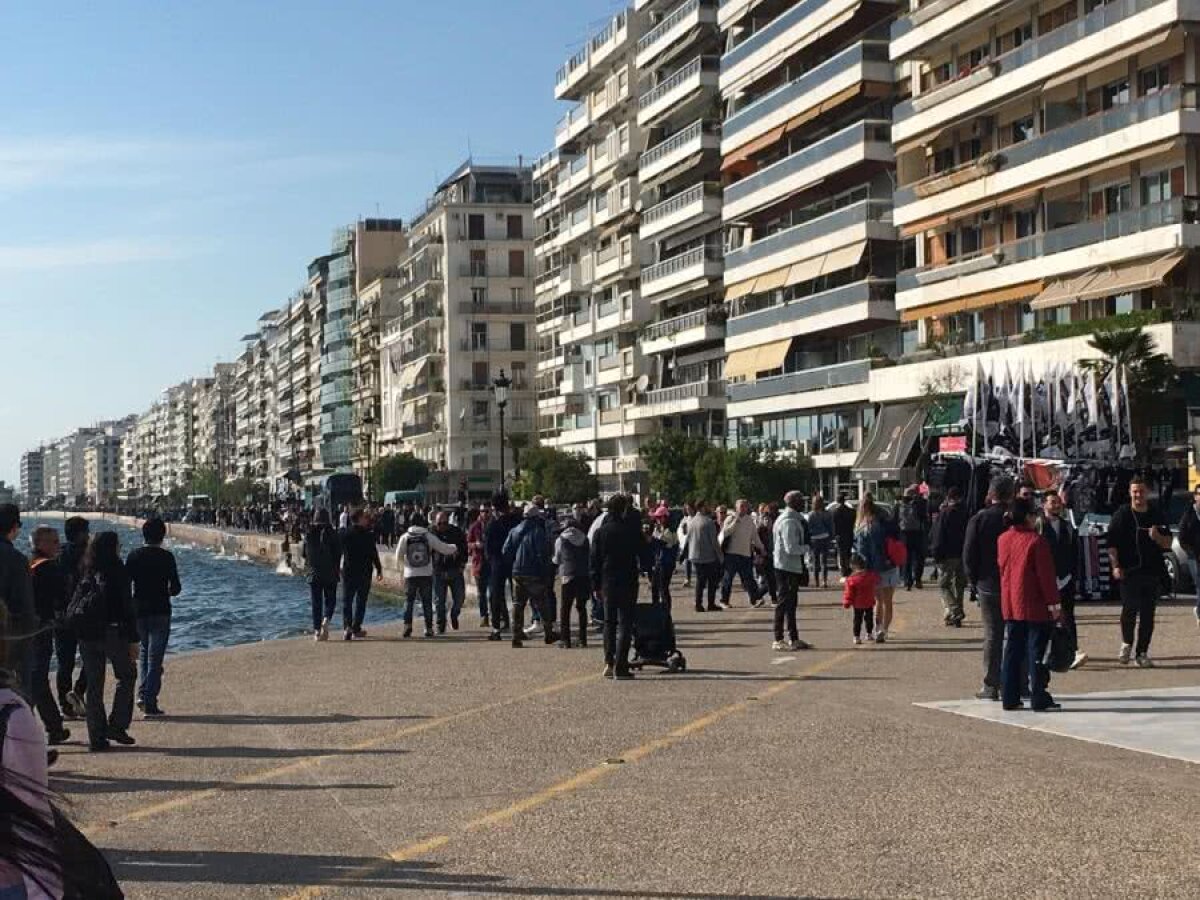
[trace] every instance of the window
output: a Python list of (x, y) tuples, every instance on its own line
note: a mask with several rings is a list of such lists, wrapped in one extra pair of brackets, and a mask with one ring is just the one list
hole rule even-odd
[(954, 151), (953, 147), (949, 147), (935, 151), (932, 160), (932, 170), (934, 174), (946, 171), (954, 167)]
[(514, 389), (521, 390), (528, 388), (527, 369), (527, 364), (523, 361), (513, 361), (511, 368), (511, 377)]
[(509, 252), (509, 271), (508, 273), (510, 277), (525, 277), (525, 254), (523, 250), (513, 250)]
[(524, 351), (526, 348), (526, 328), (524, 323), (510, 323), (510, 348), (515, 351)]
[(472, 403), (472, 416), (474, 421), (478, 424), (486, 425), (490, 417), (490, 402), (487, 400), (474, 400)]
[(513, 307), (515, 308), (520, 307), (524, 300), (524, 288), (519, 286), (510, 288), (510, 299)]
[(472, 441), (472, 468), (477, 471), (488, 469), (490, 464), (489, 455), (489, 442), (485, 441)]
[(483, 214), (469, 214), (468, 219), (468, 240), (485, 240), (485, 218)]
[(508, 239), (523, 239), (523, 216), (519, 215), (508, 215), (506, 233)]
[(1111, 215), (1128, 210), (1132, 207), (1131, 186), (1127, 183), (1106, 187), (1103, 191), (1103, 210), (1106, 215)]
[(1103, 110), (1108, 110), (1120, 105), (1128, 104), (1130, 100), (1129, 82), (1127, 77), (1101, 87), (1101, 105)]
[(471, 350), (486, 350), (488, 343), (488, 326), (486, 322), (475, 322), (471, 324)]
[(902, 355), (909, 355), (917, 352), (919, 343), (919, 328), (915, 323), (901, 326), (900, 337), (900, 347)]
[(1170, 70), (1168, 64), (1164, 63), (1138, 72), (1139, 96), (1144, 96), (1164, 90), (1170, 85)]
[(947, 61), (932, 68), (931, 73), (934, 86), (948, 81), (951, 77), (952, 67), (950, 62)]
[(982, 142), (978, 137), (959, 143), (959, 164), (975, 160), (981, 155), (982, 149)]
[(485, 250), (470, 250), (470, 277), (487, 277), (487, 255)]
[(1157, 204), (1171, 199), (1172, 194), (1170, 180), (1170, 173), (1166, 170), (1141, 177), (1141, 205)]
[(483, 287), (471, 287), (471, 301), (474, 306), (482, 306), (486, 304), (487, 296), (487, 289)]
[(945, 255), (946, 259), (954, 259), (958, 254), (958, 235), (954, 232), (946, 232), (943, 236), (943, 242)]
[(1029, 140), (1035, 136), (1034, 127), (1034, 117), (1031, 115), (1015, 121), (1011, 125), (1010, 142), (1014, 144)]
[(1015, 234), (1017, 239), (1028, 237), (1036, 233), (1036, 209), (1027, 209), (1025, 210), (1017, 210), (1014, 214)]
[(978, 252), (982, 245), (981, 228), (977, 225), (964, 226), (961, 230), (961, 254), (966, 255), (973, 254)]

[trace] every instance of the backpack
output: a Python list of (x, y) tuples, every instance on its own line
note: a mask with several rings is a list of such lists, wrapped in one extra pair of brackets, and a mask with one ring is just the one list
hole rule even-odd
[(308, 573), (313, 576), (327, 576), (335, 567), (333, 554), (329, 546), (329, 532), (322, 528), (313, 539), (311, 536), (305, 539), (305, 559), (307, 563)]
[(899, 515), (899, 526), (902, 531), (918, 531), (922, 530), (922, 521), (914, 502), (909, 502), (900, 504)]
[(889, 535), (885, 538), (884, 545), (885, 555), (890, 563), (896, 567), (903, 567), (907, 562), (908, 553), (905, 543), (893, 535)]
[(409, 533), (406, 537), (405, 562), (408, 567), (415, 570), (427, 567), (431, 564), (431, 552), (429, 542), (425, 535)]
[(96, 574), (89, 574), (80, 579), (66, 608), (64, 620), (68, 628), (78, 636), (83, 636), (102, 632), (105, 626), (106, 604), (104, 596), (104, 586), (102, 578)]

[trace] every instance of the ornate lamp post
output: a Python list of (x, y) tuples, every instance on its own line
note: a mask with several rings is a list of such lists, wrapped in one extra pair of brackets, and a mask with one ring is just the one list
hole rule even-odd
[(502, 367), (498, 377), (493, 380), (493, 390), (499, 414), (500, 448), (500, 474), (501, 490), (505, 489), (505, 440), (504, 423), (505, 411), (508, 400), (508, 394), (512, 384), (511, 379), (506, 376)]

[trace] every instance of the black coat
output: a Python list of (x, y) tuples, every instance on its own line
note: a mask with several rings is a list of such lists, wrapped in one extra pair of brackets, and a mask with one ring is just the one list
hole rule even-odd
[(593, 581), (607, 597), (628, 601), (636, 600), (639, 575), (647, 548), (647, 543), (642, 535), (639, 521), (631, 518), (618, 520), (608, 516), (595, 535), (590, 552), (590, 564)]
[(831, 514), (833, 525), (834, 536), (838, 543), (849, 546), (853, 541), (857, 514), (852, 507), (844, 503), (840, 503), (833, 509)]
[(931, 555), (934, 560), (961, 558), (963, 550), (969, 515), (961, 502), (953, 504), (944, 504), (934, 519), (931, 537)]
[(372, 572), (382, 574), (382, 568), (374, 533), (361, 526), (352, 525), (342, 537), (342, 573), (344, 579), (370, 579)]
[(1006, 529), (1005, 520), (1006, 508), (999, 505), (992, 505), (975, 514), (968, 523), (964, 542), (963, 555), (964, 568), (968, 583), (991, 594), (1000, 594), (1000, 579), (998, 563), (998, 539)]
[(1194, 506), (1190, 506), (1183, 515), (1179, 523), (1178, 541), (1191, 558), (1200, 558), (1200, 516)]
[(1061, 519), (1057, 533), (1044, 517), (1038, 519), (1038, 531), (1050, 545), (1055, 565), (1056, 578), (1071, 576), (1073, 583), (1078, 567), (1078, 548), (1076, 531), (1066, 519)]

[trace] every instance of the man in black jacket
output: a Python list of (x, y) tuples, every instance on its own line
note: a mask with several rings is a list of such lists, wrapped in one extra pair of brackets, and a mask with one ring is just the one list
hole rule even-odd
[(1077, 647), (1075, 659), (1071, 667), (1076, 668), (1086, 662), (1088, 655), (1078, 649), (1078, 636), (1074, 610), (1079, 553), (1076, 530), (1063, 516), (1064, 506), (1062, 499), (1057, 492), (1051, 491), (1044, 495), (1042, 515), (1038, 521), (1038, 530), (1050, 545), (1055, 566), (1055, 572), (1064, 623)]
[(983, 685), (976, 695), (978, 699), (999, 701), (1000, 669), (1004, 626), (1001, 608), (1000, 582), (997, 541), (1006, 528), (1005, 516), (1014, 494), (1014, 482), (1009, 476), (1000, 476), (993, 480), (989, 493), (990, 504), (971, 518), (967, 526), (963, 550), (963, 565), (972, 596), (978, 602), (983, 630)]
[(846, 494), (842, 493), (838, 497), (837, 503), (831, 511), (834, 535), (838, 558), (838, 564), (843, 580), (851, 575), (850, 560), (853, 548), (855, 523), (857, 516), (855, 508), (849, 501)]
[(638, 590), (638, 580), (645, 550), (645, 544), (636, 510), (631, 513), (627, 496), (616, 494), (608, 501), (608, 515), (592, 540), (590, 563), (593, 582), (601, 593), (604, 605), (604, 643), (605, 663), (604, 676), (625, 679), (633, 677), (627, 662), (632, 638), (632, 623)]
[(954, 627), (961, 627), (964, 617), (963, 603), (965, 588), (965, 579), (963, 567), (963, 548), (968, 519), (965, 509), (961, 501), (961, 494), (957, 487), (950, 487), (933, 524), (931, 539), (931, 553), (939, 572), (939, 584), (944, 610), (944, 625)]
[(78, 677), (72, 682), (78, 654), (78, 636), (61, 622), (82, 573), (84, 558), (90, 538), (90, 525), (87, 519), (79, 516), (71, 516), (64, 521), (64, 533), (66, 544), (59, 555), (59, 564), (65, 579), (65, 591), (61, 608), (56, 611), (56, 626), (54, 634), (54, 647), (57, 666), (56, 677), (56, 689), (59, 706), (66, 717), (82, 718), (85, 714), (86, 674), (81, 663), (78, 670)]
[(64, 727), (62, 715), (50, 688), (49, 677), (50, 664), (54, 651), (53, 629), (56, 616), (65, 606), (66, 579), (58, 563), (59, 537), (56, 529), (49, 526), (41, 526), (34, 530), (31, 571), (34, 602), (38, 625), (32, 644), (31, 681), (30, 690), (34, 704), (46, 730), (48, 745), (63, 744), (70, 736), (70, 731)]
[(347, 641), (366, 636), (363, 625), (373, 572), (378, 579), (382, 579), (382, 566), (374, 533), (367, 525), (365, 510), (357, 509), (351, 514), (350, 526), (342, 537), (342, 565), (343, 639)]
[(460, 527), (451, 523), (449, 513), (445, 510), (440, 510), (436, 517), (433, 533), (445, 543), (454, 545), (458, 551), (454, 556), (434, 555), (433, 593), (438, 634), (445, 633), (447, 621), (447, 591), (450, 595), (449, 617), (451, 629), (459, 630), (459, 618), (465, 597), (465, 585), (464, 568), (468, 558), (466, 535)]
[(1196, 603), (1194, 612), (1198, 625), (1200, 625), (1200, 484), (1196, 485), (1193, 494), (1193, 503), (1184, 513), (1179, 523), (1178, 541), (1187, 555), (1190, 572), (1196, 596)]
[(521, 515), (511, 510), (507, 494), (498, 491), (492, 498), (493, 517), (486, 527), (484, 535), (484, 554), (490, 574), (489, 595), (492, 631), (488, 640), (497, 641), (502, 640), (502, 631), (509, 627), (509, 618), (507, 598), (507, 588), (512, 576), (511, 569), (504, 557), (503, 548), (510, 532), (521, 522)]
[(172, 611), (171, 597), (177, 597), (182, 590), (174, 555), (161, 546), (167, 532), (165, 523), (159, 518), (152, 518), (143, 523), (142, 532), (145, 545), (130, 552), (126, 562), (126, 572), (131, 582), (137, 617), (137, 629), (140, 642), (140, 681), (137, 693), (137, 705), (149, 717), (165, 715), (158, 703), (162, 680), (163, 663), (169, 639)]
[(9, 667), (15, 674), (25, 695), (31, 696), (32, 667), (31, 640), (36, 628), (31, 580), (28, 560), (13, 544), (22, 526), (19, 508), (14, 504), (0, 504), (0, 599), (5, 609), (3, 638), (6, 642)]

